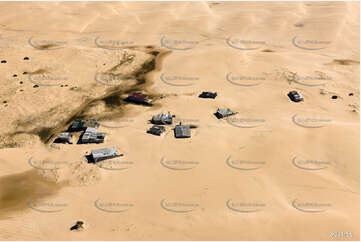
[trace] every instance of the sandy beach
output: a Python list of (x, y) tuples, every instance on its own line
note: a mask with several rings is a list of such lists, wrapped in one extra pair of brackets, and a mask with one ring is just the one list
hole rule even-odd
[[(0, 2), (0, 67), (2, 75), (0, 82), (0, 240), (356, 240), (360, 239), (360, 2), (47, 2)], [(69, 144), (53, 143), (76, 119), (95, 120), (100, 123), (99, 131), (105, 133), (104, 144)], [(169, 112), (175, 116), (172, 125), (165, 125), (165, 131), (160, 137), (146, 132), (152, 125), (149, 121), (153, 115)], [(93, 149), (113, 147), (123, 156), (98, 163), (89, 163), (86, 157)], [(142, 92), (152, 98), (152, 106), (129, 104), (123, 100), (132, 92)], [(192, 126), (190, 138), (175, 139), (173, 129), (178, 122)], [(214, 114), (218, 108), (228, 108), (236, 114), (219, 120)], [(294, 102), (286, 95), (294, 90), (302, 94), (305, 101)], [(215, 99), (198, 98), (203, 91), (218, 92)], [(69, 230), (78, 221), (84, 221), (80, 230)], [(72, 139), (77, 140), (81, 134), (77, 131)]]

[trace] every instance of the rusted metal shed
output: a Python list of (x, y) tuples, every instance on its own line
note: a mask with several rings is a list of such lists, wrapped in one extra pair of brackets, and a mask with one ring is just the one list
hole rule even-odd
[(138, 104), (151, 105), (151, 101), (149, 96), (145, 94), (138, 92), (134, 92), (130, 94), (129, 95), (124, 101), (133, 103)]

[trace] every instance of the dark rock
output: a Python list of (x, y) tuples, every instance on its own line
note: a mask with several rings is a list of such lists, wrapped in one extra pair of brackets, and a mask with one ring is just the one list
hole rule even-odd
[(23, 84), (23, 81), (18, 82), (21, 84)]
[(335, 99), (339, 98), (337, 97), (339, 96), (334, 95), (330, 98)]
[(84, 223), (83, 221), (77, 221), (76, 224), (71, 227), (70, 230), (79, 230), (85, 228), (83, 227)]
[(353, 93), (349, 93), (349, 96), (353, 96), (354, 94)]
[(24, 60), (29, 60), (29, 57), (24, 57)]
[(32, 87), (34, 88), (38, 88), (40, 86), (36, 84)]
[(4, 104), (8, 102), (6, 100), (2, 102), (4, 103)]
[(14, 74), (13, 77), (17, 77), (17, 74)]
[(23, 72), (23, 75), (29, 74), (27, 72)]
[(1, 63), (7, 63), (7, 61), (6, 60), (2, 60)]

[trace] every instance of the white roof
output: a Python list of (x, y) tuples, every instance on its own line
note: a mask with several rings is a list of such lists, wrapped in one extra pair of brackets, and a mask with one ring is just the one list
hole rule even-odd
[(92, 154), (94, 158), (103, 157), (113, 156), (117, 155), (116, 149), (113, 147), (109, 148), (105, 148), (101, 149), (91, 150), (91, 154)]

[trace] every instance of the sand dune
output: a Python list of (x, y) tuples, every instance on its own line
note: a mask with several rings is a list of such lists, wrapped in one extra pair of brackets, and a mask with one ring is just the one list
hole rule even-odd
[[(360, 240), (360, 187), (360, 118), (360, 61), (359, 2), (111, 2), (58, 2), (54, 3), (36, 2), (20, 3), (0, 3), (0, 38), (2, 78), (0, 84), (0, 234), (1, 240), (334, 240)], [(99, 131), (107, 133), (104, 144), (53, 144), (54, 138), (77, 118), (99, 120)], [(85, 157), (94, 148), (115, 147), (123, 156), (116, 159), (118, 163), (101, 165), (88, 163)], [(158, 137), (146, 133), (152, 115), (169, 111), (175, 115), (176, 123), (167, 127), (164, 135)], [(126, 104), (123, 100), (132, 91), (143, 91), (154, 99), (154, 106)], [(175, 139), (172, 128), (180, 121), (194, 126), (191, 139)], [(228, 108), (238, 114), (219, 120), (212, 114), (219, 108)], [(286, 96), (290, 90), (298, 90), (304, 97), (304, 102), (294, 103)], [(201, 91), (213, 91), (218, 93), (217, 99), (199, 99)], [(70, 227), (80, 220), (84, 222), (84, 231), (71, 231)]]

